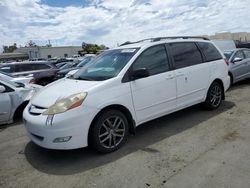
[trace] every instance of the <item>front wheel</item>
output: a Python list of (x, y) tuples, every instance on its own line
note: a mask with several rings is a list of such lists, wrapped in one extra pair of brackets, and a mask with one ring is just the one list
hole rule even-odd
[(123, 145), (127, 138), (128, 134), (128, 122), (126, 117), (124, 114), (117, 110), (110, 110), (103, 112), (97, 119), (94, 123), (92, 128), (90, 131), (90, 143), (92, 147), (98, 151), (103, 153), (107, 153), (112, 152), (118, 149)]
[(205, 107), (210, 110), (217, 109), (220, 105), (222, 101), (223, 95), (223, 89), (221, 85), (217, 82), (213, 82), (208, 91), (205, 103)]

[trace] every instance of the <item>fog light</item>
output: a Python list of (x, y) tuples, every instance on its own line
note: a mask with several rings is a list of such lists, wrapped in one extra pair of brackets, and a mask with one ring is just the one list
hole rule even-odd
[(67, 142), (72, 138), (72, 136), (68, 136), (66, 137), (59, 137), (53, 140), (54, 143)]

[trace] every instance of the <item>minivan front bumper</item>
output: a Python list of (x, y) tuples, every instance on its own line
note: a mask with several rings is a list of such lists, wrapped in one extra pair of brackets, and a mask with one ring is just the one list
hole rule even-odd
[(25, 127), (27, 131), (29, 138), (36, 144), (42, 147), (50, 149), (54, 149), (63, 150), (80, 148), (88, 146), (88, 134), (89, 128), (94, 117), (97, 112), (97, 109), (91, 108), (85, 108), (81, 106), (68, 111), (64, 113), (54, 115), (53, 119), (51, 124), (48, 124), (48, 116), (40, 114), (41, 115), (34, 115), (29, 112), (30, 103), (25, 109), (23, 115)]

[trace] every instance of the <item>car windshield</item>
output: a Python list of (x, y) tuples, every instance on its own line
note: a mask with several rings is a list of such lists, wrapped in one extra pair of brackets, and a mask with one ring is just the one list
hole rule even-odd
[(233, 51), (225, 51), (224, 54), (227, 60), (229, 60), (231, 57), (233, 53)]
[(116, 50), (111, 50), (104, 52), (97, 57), (90, 63), (82, 68), (69, 78), (73, 79), (86, 80), (96, 81), (100, 81), (109, 79), (114, 77), (118, 75), (119, 73), (133, 56), (137, 51), (139, 49), (114, 49)]
[(69, 63), (67, 63), (59, 68), (62, 70), (64, 69), (68, 69), (74, 66), (72, 65), (74, 64)]
[(75, 67), (80, 68), (87, 64), (93, 59), (94, 59), (94, 55), (93, 57), (86, 57)]

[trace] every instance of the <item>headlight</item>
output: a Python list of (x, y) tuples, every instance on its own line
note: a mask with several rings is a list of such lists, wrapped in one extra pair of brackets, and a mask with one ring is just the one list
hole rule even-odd
[(53, 105), (49, 107), (46, 111), (41, 114), (45, 115), (52, 115), (62, 113), (66, 111), (77, 107), (80, 106), (86, 97), (87, 95), (87, 93), (83, 92), (85, 93), (80, 93), (72, 95), (66, 98), (62, 99), (58, 101)]

